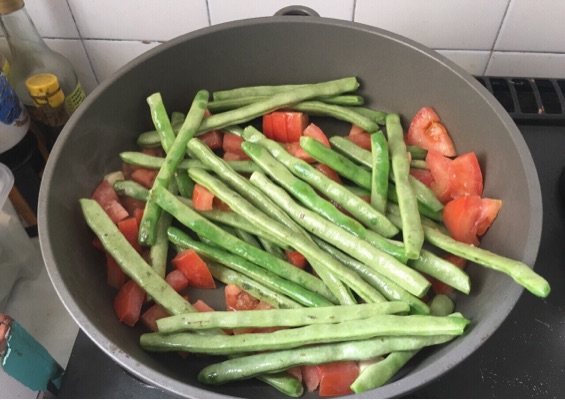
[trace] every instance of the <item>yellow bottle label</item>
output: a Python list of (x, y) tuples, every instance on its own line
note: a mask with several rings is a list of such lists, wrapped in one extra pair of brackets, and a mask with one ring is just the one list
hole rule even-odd
[(2, 72), (5, 76), (9, 76), (8, 75), (10, 71), (10, 64), (8, 60), (6, 59), (3, 64), (0, 72)]
[(30, 76), (26, 79), (25, 83), (31, 98), (37, 107), (41, 107), (47, 105), (52, 108), (57, 108), (64, 102), (65, 96), (59, 84), (58, 78), (54, 75), (49, 73), (41, 73)]
[(86, 97), (86, 95), (80, 83), (80, 81), (75, 88), (71, 93), (66, 96), (65, 101), (65, 107), (68, 114), (71, 115), (80, 105)]

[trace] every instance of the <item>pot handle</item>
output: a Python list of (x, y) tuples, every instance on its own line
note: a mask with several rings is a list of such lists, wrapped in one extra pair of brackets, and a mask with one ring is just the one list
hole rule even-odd
[(281, 9), (274, 14), (276, 16), (301, 16), (320, 17), (320, 14), (313, 9), (302, 5), (291, 5)]

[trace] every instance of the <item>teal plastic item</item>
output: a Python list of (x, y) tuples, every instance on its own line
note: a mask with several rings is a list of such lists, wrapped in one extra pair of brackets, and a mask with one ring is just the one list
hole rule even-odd
[(15, 321), (12, 321), (7, 335), (5, 352), (1, 356), (1, 365), (5, 372), (29, 388), (35, 391), (45, 391), (56, 392), (60, 387), (64, 370), (40, 343), (35, 339), (19, 324)]

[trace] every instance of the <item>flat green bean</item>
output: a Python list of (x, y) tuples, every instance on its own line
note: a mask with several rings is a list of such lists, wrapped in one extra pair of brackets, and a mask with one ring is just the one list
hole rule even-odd
[(370, 108), (364, 107), (354, 106), (352, 107), (348, 107), (352, 110), (369, 118), (370, 118), (380, 125), (383, 126), (385, 125), (385, 118), (387, 114), (385, 112), (381, 111), (374, 110)]
[(418, 203), (415, 195), (409, 180), (409, 165), (402, 127), (398, 115), (394, 114), (388, 114), (386, 118), (386, 124), (388, 140), (391, 157), (392, 171), (394, 175), (396, 184), (396, 190), (402, 223), (403, 240), (405, 247), (406, 254), (410, 259), (414, 259), (418, 258), (424, 241), (424, 235), (418, 209)]
[(146, 350), (159, 352), (182, 351), (205, 354), (235, 354), (239, 353), (289, 349), (313, 344), (332, 343), (343, 341), (361, 340), (384, 336), (420, 336), (461, 335), (469, 323), (467, 319), (453, 316), (443, 317), (416, 315), (399, 316), (395, 315), (378, 315), (369, 318), (332, 324), (320, 324), (280, 330), (270, 333), (250, 333), (232, 336), (222, 335), (202, 335), (187, 332), (167, 334), (155, 333), (147, 333), (140, 336), (140, 345)]
[(350, 140), (345, 137), (341, 136), (331, 136), (329, 140), (332, 146), (336, 149), (342, 154), (363, 165), (371, 169), (373, 164), (371, 152), (362, 148)]
[[(209, 110), (214, 113), (230, 110), (260, 101), (265, 100), (269, 96), (247, 96), (243, 97), (237, 97), (211, 101), (209, 104)], [(355, 95), (342, 95), (340, 96), (325, 97), (317, 99), (320, 102), (328, 104), (344, 106), (357, 106), (363, 104), (364, 100), (361, 96)], [(297, 106), (296, 105), (292, 105), (288, 108), (293, 109)]]
[(370, 202), (373, 207), (382, 213), (386, 213), (386, 206), (388, 190), (388, 182), (390, 165), (389, 160), (388, 144), (384, 135), (381, 131), (371, 134), (372, 162), (372, 181)]
[(317, 345), (305, 348), (277, 351), (246, 356), (211, 365), (203, 369), (198, 376), (199, 381), (208, 384), (217, 385), (236, 380), (247, 379), (266, 372), (283, 370), (300, 365), (317, 365), (336, 361), (353, 360), (366, 360), (390, 353), (392, 351), (419, 349), (426, 346), (441, 344), (452, 339), (451, 336), (443, 336), (425, 337), (408, 336), (402, 337), (387, 337), (331, 344)]
[(360, 393), (380, 387), (386, 383), (412, 358), (417, 354), (418, 350), (411, 350), (407, 351), (392, 352), (383, 360), (377, 362), (369, 366), (361, 372), (351, 386), (351, 389), (356, 393)]
[(134, 181), (128, 180), (118, 180), (113, 185), (114, 189), (119, 195), (126, 196), (133, 198), (137, 200), (146, 201), (150, 191), (143, 186)]
[(378, 272), (401, 286), (409, 292), (417, 296), (421, 296), (426, 293), (430, 285), (427, 279), (412, 269), (401, 263), (393, 257), (371, 245), (367, 242), (356, 237), (314, 213), (296, 204), (284, 190), (274, 184), (264, 174), (256, 172), (252, 174), (250, 181), (266, 193), (270, 195), (271, 199), (307, 230), (364, 263), (369, 265)]
[(409, 311), (409, 305), (403, 302), (396, 301), (371, 304), (364, 304), (310, 308), (305, 308), (270, 310), (256, 310), (232, 312), (228, 311), (223, 312), (219, 311), (179, 315), (163, 318), (157, 321), (158, 331), (162, 333), (170, 333), (182, 331), (216, 328), (228, 329), (241, 328), (284, 327), (294, 327), (317, 324), (328, 324), (369, 318), (376, 315), (405, 313)]
[(324, 102), (311, 100), (312, 101), (303, 101), (290, 107), (294, 110), (301, 111), (312, 115), (323, 116), (327, 116), (356, 125), (367, 131), (372, 132), (376, 131), (378, 129), (378, 125), (374, 120), (352, 110), (351, 107), (346, 107), (334, 104), (328, 104)]

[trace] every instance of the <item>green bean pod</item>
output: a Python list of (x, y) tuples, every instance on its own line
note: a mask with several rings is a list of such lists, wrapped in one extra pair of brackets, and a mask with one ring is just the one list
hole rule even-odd
[(373, 207), (382, 213), (386, 213), (386, 206), (388, 190), (388, 181), (390, 164), (389, 163), (389, 159), (388, 144), (384, 135), (381, 131), (380, 131), (371, 135), (372, 159), (372, 181), (370, 202)]
[(351, 107), (346, 107), (339, 105), (325, 103), (327, 102), (311, 100), (312, 101), (304, 101), (290, 107), (294, 110), (301, 111), (312, 115), (323, 116), (327, 116), (356, 125), (367, 131), (372, 132), (378, 130), (378, 124), (373, 120), (351, 109)]
[(385, 336), (419, 336), (430, 337), (448, 335), (461, 335), (470, 321), (460, 317), (441, 317), (417, 315), (398, 316), (394, 315), (378, 315), (369, 318), (332, 324), (322, 324), (279, 330), (269, 333), (250, 333), (231, 336), (223, 335), (202, 335), (187, 332), (166, 334), (156, 333), (147, 333), (140, 336), (140, 345), (146, 350), (159, 352), (182, 351), (205, 354), (231, 354), (290, 349), (315, 344), (360, 340)]
[(361, 372), (351, 386), (354, 393), (360, 393), (380, 387), (387, 383), (407, 362), (417, 354), (418, 350), (410, 350), (406, 351), (399, 351), (390, 353), (385, 359), (369, 366)]
[(368, 168), (372, 168), (373, 162), (371, 152), (362, 148), (350, 140), (345, 137), (341, 136), (333, 136), (329, 138), (329, 140), (333, 148), (337, 150), (342, 154), (350, 158), (360, 164)]

